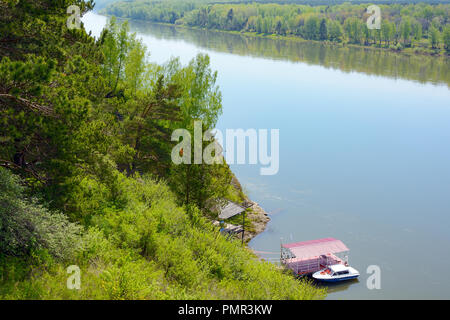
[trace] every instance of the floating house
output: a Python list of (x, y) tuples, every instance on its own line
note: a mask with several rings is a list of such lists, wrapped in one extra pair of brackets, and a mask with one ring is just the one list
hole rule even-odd
[(285, 244), (281, 243), (281, 263), (286, 267), (294, 272), (294, 274), (301, 276), (311, 274), (322, 269), (326, 268), (331, 265), (341, 264), (348, 265), (348, 254), (349, 250), (343, 242), (334, 238), (325, 238), (321, 239), (299, 242)]

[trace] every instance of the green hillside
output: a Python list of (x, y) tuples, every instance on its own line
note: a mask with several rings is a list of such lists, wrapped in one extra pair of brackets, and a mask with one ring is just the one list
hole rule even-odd
[[(209, 67), (209, 56), (199, 55), (187, 65), (182, 65), (176, 58), (164, 65), (146, 63), (147, 48), (129, 32), (127, 24), (119, 24), (113, 19), (97, 41), (82, 29), (67, 29), (67, 6), (76, 3), (83, 14), (92, 8), (92, 1), (0, 0), (0, 7), (0, 209), (0, 299), (321, 299), (326, 294), (305, 281), (298, 281), (272, 264), (259, 261), (255, 255), (238, 241), (226, 240), (208, 219), (213, 214), (208, 210), (210, 201), (223, 197), (238, 201), (243, 197), (231, 185), (232, 174), (226, 164), (174, 165), (171, 160), (171, 151), (176, 142), (170, 140), (174, 128), (193, 130), (193, 121), (202, 120), (205, 130), (213, 128), (222, 110), (221, 94), (216, 84), (217, 74)], [(81, 282), (79, 291), (67, 288), (67, 268), (74, 265), (81, 270)]]

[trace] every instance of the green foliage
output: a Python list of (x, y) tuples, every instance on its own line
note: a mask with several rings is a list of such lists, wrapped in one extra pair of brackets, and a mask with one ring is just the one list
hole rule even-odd
[[(305, 282), (299, 282), (290, 275), (284, 274), (273, 265), (261, 262), (237, 241), (227, 241), (204, 215), (208, 212), (207, 201), (227, 196), (233, 199), (240, 196), (232, 192), (230, 171), (226, 164), (177, 166), (170, 161), (170, 152), (174, 144), (170, 139), (170, 132), (179, 127), (192, 131), (195, 119), (203, 121), (203, 133), (213, 128), (221, 112), (221, 94), (216, 84), (217, 74), (211, 70), (208, 56), (200, 55), (183, 67), (176, 58), (163, 65), (149, 64), (146, 60), (147, 51), (140, 40), (129, 34), (127, 24), (118, 24), (113, 18), (98, 41), (87, 35), (84, 29), (70, 31), (66, 27), (66, 8), (72, 4), (80, 5), (83, 13), (92, 8), (92, 1), (0, 1), (0, 115), (0, 299), (308, 299), (323, 298), (324, 292)], [(81, 290), (67, 290), (68, 265), (78, 265), (81, 270)], [(228, 15), (229, 24), (239, 17), (239, 12)], [(285, 26), (278, 19), (278, 31), (286, 30)]]
[[(149, 176), (128, 178), (119, 174), (114, 186), (97, 186), (93, 188), (105, 190), (107, 201), (97, 210), (90, 227), (79, 240), (81, 249), (67, 262), (81, 267), (81, 290), (67, 290), (66, 285), (67, 275), (64, 264), (55, 262), (53, 258), (40, 253), (40, 260), (24, 266), (19, 259), (7, 257), (0, 260), (0, 266), (6, 276), (0, 280), (0, 297), (4, 299), (178, 299), (313, 299), (323, 298), (324, 292), (281, 272), (272, 264), (262, 263), (249, 251), (241, 246), (239, 241), (228, 241), (219, 232), (194, 206), (188, 212), (175, 204), (175, 197), (166, 185), (159, 183)], [(39, 270), (30, 274), (31, 270), (38, 266)], [(95, 197), (84, 201), (96, 202)], [(18, 187), (12, 184), (10, 191)], [(121, 206), (117, 205), (119, 197)]]
[(450, 54), (450, 26), (446, 26), (443, 33), (443, 40), (445, 48), (448, 54), (449, 52)]
[(429, 41), (432, 48), (434, 49), (438, 47), (440, 40), (440, 33), (438, 29), (436, 27), (432, 26), (431, 26), (429, 30)]
[[(193, 27), (221, 30), (259, 33), (264, 34), (299, 37), (305, 39), (322, 41), (345, 42), (361, 45), (374, 45), (388, 47), (393, 40), (395, 45), (401, 40), (403, 47), (421, 46), (410, 41), (413, 37), (416, 42), (426, 37), (429, 31), (436, 33), (432, 27), (440, 32), (444, 30), (449, 20), (449, 12), (450, 8), (448, 4), (427, 4), (423, 3), (415, 4), (400, 3), (392, 4), (379, 4), (382, 15), (381, 30), (368, 30), (366, 23), (368, 16), (366, 11), (368, 4), (334, 2), (330, 4), (316, 1), (291, 1), (291, 3), (265, 3), (265, 1), (249, 3), (233, 3), (238, 1), (224, 1), (219, 4), (212, 1), (163, 1), (136, 0), (131, 2), (127, 1), (117, 2), (104, 9), (106, 13), (122, 17), (158, 22), (187, 25)], [(430, 43), (432, 48), (439, 49), (439, 42)]]
[[(163, 273), (165, 281), (177, 287), (183, 287), (189, 298), (240, 298), (244, 297), (257, 299), (272, 298), (318, 298), (323, 294), (319, 291), (302, 292), (294, 279), (287, 275), (283, 275), (272, 265), (259, 263), (249, 251), (243, 250), (238, 241), (227, 241), (210, 222), (201, 216), (200, 212), (193, 208), (189, 214), (174, 205), (174, 197), (166, 186), (157, 183), (150, 177), (124, 178), (121, 183), (126, 204), (122, 210), (106, 210), (104, 214), (98, 216), (97, 223), (115, 245), (124, 248), (131, 248), (156, 264)], [(272, 285), (279, 281), (284, 284)], [(256, 285), (249, 287), (252, 283)]]
[(108, 26), (103, 30), (103, 34), (101, 36), (103, 44), (102, 49), (105, 58), (103, 66), (103, 72), (110, 88), (111, 92), (108, 93), (109, 96), (116, 94), (116, 90), (122, 75), (128, 51), (130, 48), (130, 40), (128, 36), (129, 29), (127, 21), (119, 26), (116, 23), (116, 19), (114, 18), (109, 21)]
[[(112, 150), (118, 148), (116, 137), (104, 134), (107, 127), (107, 116), (97, 117), (99, 108), (93, 109), (93, 105), (101, 105), (100, 97), (106, 95), (105, 80), (100, 76), (98, 45), (82, 30), (71, 31), (66, 28), (66, 14), (67, 6), (74, 3), (81, 6), (83, 12), (90, 7), (90, 3), (76, 1), (21, 1), (4, 9), (0, 15), (0, 25), (2, 29), (0, 33), (0, 53), (2, 57), (0, 64), (0, 109), (2, 124), (0, 131), (0, 165), (15, 170), (28, 180), (45, 199), (52, 201), (52, 207), (62, 208), (73, 187), (69, 180), (87, 170), (93, 171), (102, 163), (107, 163), (106, 148)], [(107, 175), (109, 170), (103, 170), (101, 174)]]
[(20, 256), (29, 255), (34, 252), (45, 250), (49, 253), (56, 259), (64, 261), (73, 257), (75, 253), (80, 247), (80, 239), (81, 227), (68, 221), (67, 217), (61, 213), (51, 212), (34, 201), (24, 199), (23, 189), (19, 183), (19, 179), (4, 168), (0, 168), (0, 256)]

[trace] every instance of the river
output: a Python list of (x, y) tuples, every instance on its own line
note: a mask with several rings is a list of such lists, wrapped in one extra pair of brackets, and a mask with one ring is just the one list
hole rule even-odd
[[(218, 71), (218, 84), (223, 95), (223, 113), (218, 122), (217, 129), (280, 129), (280, 165), (278, 175), (260, 176), (259, 165), (231, 165), (247, 193), (269, 213), (271, 219), (266, 230), (248, 244), (256, 250), (276, 253), (265, 255), (266, 259), (276, 259), (281, 239), (286, 242), (332, 237), (342, 240), (350, 249), (350, 264), (361, 272), (358, 281), (328, 287), (328, 299), (412, 299), (423, 298), (450, 299), (450, 201), (450, 62), (445, 60), (422, 56), (408, 57), (388, 52), (351, 48), (330, 47), (317, 43), (284, 41), (217, 32), (179, 28), (140, 22), (131, 22), (131, 31), (136, 32), (150, 50), (150, 61), (161, 63), (176, 55), (185, 64), (199, 52), (206, 53), (211, 57), (212, 68)], [(89, 12), (83, 19), (86, 29), (98, 36), (107, 18)], [(381, 270), (381, 288), (369, 290), (366, 284), (369, 275), (366, 268), (376, 264)]]

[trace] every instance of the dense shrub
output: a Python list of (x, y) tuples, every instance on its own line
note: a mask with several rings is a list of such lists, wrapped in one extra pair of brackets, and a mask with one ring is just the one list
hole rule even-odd
[(80, 245), (80, 237), (81, 227), (68, 221), (67, 217), (61, 213), (49, 211), (34, 200), (29, 200), (25, 199), (22, 187), (18, 178), (13, 175), (7, 170), (0, 167), (0, 254), (18, 256), (30, 254), (31, 250), (40, 250), (45, 249), (54, 257), (61, 260), (66, 260), (71, 258)]

